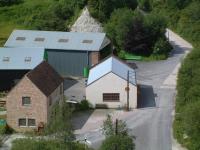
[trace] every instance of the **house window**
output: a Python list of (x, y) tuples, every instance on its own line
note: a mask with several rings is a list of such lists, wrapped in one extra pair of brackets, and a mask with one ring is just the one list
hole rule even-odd
[(28, 119), (28, 126), (31, 127), (35, 127), (36, 126), (36, 122), (35, 119)]
[(118, 93), (103, 93), (103, 101), (108, 101), (113, 102), (111, 101), (115, 102), (120, 100), (120, 94)]
[(26, 125), (26, 118), (20, 118), (18, 121), (19, 126), (21, 127), (25, 127)]
[(29, 106), (31, 103), (31, 101), (30, 97), (22, 97), (22, 105), (25, 106)]
[(25, 118), (20, 118), (18, 121), (19, 126), (22, 127), (35, 127), (36, 126), (36, 122), (35, 119)]

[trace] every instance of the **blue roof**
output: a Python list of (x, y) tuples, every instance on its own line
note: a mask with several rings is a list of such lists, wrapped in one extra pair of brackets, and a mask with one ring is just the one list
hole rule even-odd
[(82, 33), (74, 32), (65, 32), (45, 31), (24, 30), (14, 30), (7, 41), (4, 46), (7, 47), (44, 47), (45, 49), (64, 50), (69, 50), (90, 51), (99, 51), (109, 44), (110, 42), (106, 37), (106, 33), (95, 33), (89, 32), (91, 33), (81, 32)]
[(45, 52), (44, 48), (0, 48), (0, 70), (30, 70), (34, 68), (43, 61), (44, 57), (44, 52)]
[(124, 62), (123, 62), (114, 56), (111, 56), (99, 64), (90, 69), (89, 75), (87, 83), (88, 86), (105, 75), (111, 72), (117, 75), (122, 78), (122, 79), (127, 80), (127, 74), (129, 70), (129, 76), (130, 76), (129, 80), (131, 84), (136, 85), (136, 73), (134, 69), (129, 66), (129, 65)]

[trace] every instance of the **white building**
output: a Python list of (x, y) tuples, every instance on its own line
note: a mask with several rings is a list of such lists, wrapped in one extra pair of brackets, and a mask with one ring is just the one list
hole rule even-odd
[[(104, 60), (100, 63), (90, 69), (90, 71), (87, 83), (86, 92), (86, 99), (91, 103), (93, 107), (98, 107), (103, 106), (109, 108), (122, 108), (127, 107), (127, 103), (129, 103), (129, 108), (136, 108), (137, 106), (137, 91), (136, 74), (135, 70), (130, 66), (121, 60), (117, 58), (114, 56), (110, 56), (110, 57)], [(129, 99), (127, 102), (127, 89), (129, 89)], [(127, 88), (127, 83), (129, 83), (129, 88)], [(128, 77), (129, 75), (129, 82), (127, 82)]]

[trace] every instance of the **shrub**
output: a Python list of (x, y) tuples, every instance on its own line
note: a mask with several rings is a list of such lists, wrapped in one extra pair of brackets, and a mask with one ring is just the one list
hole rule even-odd
[(90, 109), (90, 105), (88, 101), (86, 100), (82, 100), (79, 105), (79, 110), (84, 111)]
[(155, 44), (153, 50), (153, 54), (155, 55), (159, 55), (163, 54), (167, 56), (169, 55), (167, 54), (171, 51), (172, 47), (166, 39), (160, 38)]
[(13, 142), (12, 150), (72, 150), (70, 149), (79, 150), (91, 150), (86, 146), (82, 144), (73, 142), (73, 143), (69, 144), (71, 145), (65, 143), (58, 140), (42, 140), (42, 139), (35, 141), (37, 140), (29, 139), (18, 139)]

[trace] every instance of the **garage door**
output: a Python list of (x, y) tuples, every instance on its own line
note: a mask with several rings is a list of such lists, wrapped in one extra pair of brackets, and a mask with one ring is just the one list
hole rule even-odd
[(88, 57), (87, 56), (87, 52), (77, 51), (78, 52), (70, 51), (58, 51), (48, 50), (48, 60), (49, 64), (53, 66), (57, 72), (61, 74), (61, 75), (65, 77), (70, 76), (83, 76), (83, 70), (87, 65), (87, 61)]

